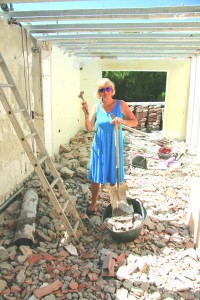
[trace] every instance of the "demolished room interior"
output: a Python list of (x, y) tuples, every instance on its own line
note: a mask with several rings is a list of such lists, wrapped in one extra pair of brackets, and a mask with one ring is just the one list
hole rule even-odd
[[(48, 29), (48, 25), (43, 29), (38, 29), (34, 22), (45, 22), (37, 11), (35, 20), (28, 11), (24, 15), (13, 11), (6, 11), (2, 10), (0, 17), (0, 52), (14, 81), (34, 125), (52, 160), (59, 154), (61, 145), (68, 145), (79, 132), (84, 129), (84, 120), (79, 96), (80, 91), (84, 91), (84, 97), (89, 102), (89, 110), (97, 100), (94, 95), (94, 88), (103, 71), (107, 70), (114, 71), (161, 71), (167, 73), (165, 105), (162, 135), (166, 139), (184, 142), (187, 146), (187, 150), (200, 164), (200, 88), (198, 83), (200, 75), (200, 62), (199, 49), (196, 45), (200, 42), (200, 28), (196, 25), (190, 25), (187, 29), (169, 30), (163, 33), (159, 28), (150, 32), (140, 29), (129, 28), (129, 34), (125, 35), (127, 28), (120, 30), (113, 27), (106, 30), (103, 23), (95, 30), (91, 29), (85, 29), (89, 37), (84, 36), (84, 27), (93, 24), (88, 21), (79, 32), (77, 28), (73, 29), (60, 29), (56, 32), (56, 25), (53, 33), (57, 33), (56, 38)], [(35, 175), (33, 164), (24, 149), (2, 103), (0, 101), (0, 127), (1, 131), (0, 152), (1, 161), (0, 166), (1, 177), (0, 184), (0, 207), (8, 207), (8, 202), (13, 203), (13, 199), (19, 195), (25, 183), (29, 182)], [(196, 249), (200, 256), (200, 218), (199, 191), (199, 178), (194, 178), (191, 185), (190, 199), (192, 203), (188, 224), (191, 228), (192, 233), (196, 235)], [(0, 68), (0, 86), (11, 103), (15, 102), (13, 94), (10, 90), (3, 87), (7, 82)], [(144, 37), (143, 43), (147, 42), (146, 48), (131, 48), (129, 44), (136, 34)], [(198, 17), (198, 26), (200, 21), (200, 6), (195, 6), (195, 11), (192, 16), (191, 6), (184, 6), (185, 18)], [(157, 40), (159, 51), (148, 48), (149, 39), (157, 39), (156, 34), (161, 37)], [(48, 11), (49, 20), (58, 19), (67, 21), (67, 14), (64, 16)], [(98, 37), (102, 35), (105, 40), (109, 30), (111, 42), (103, 48)], [(171, 36), (171, 41), (173, 51), (162, 42), (167, 36)], [(91, 10), (85, 18), (91, 13), (91, 20), (98, 20), (97, 10)], [(35, 144), (32, 140), (31, 147), (36, 156), (40, 154)], [(173, 7), (168, 10), (172, 13), (170, 22), (173, 22)], [(14, 9), (16, 3), (27, 1), (12, 1)], [(179, 7), (176, 7), (174, 14), (178, 15)], [(19, 119), (23, 126), (25, 127), (25, 120)], [(133, 15), (137, 15), (137, 10), (132, 9)], [(79, 44), (80, 39), (85, 39), (85, 43)], [(115, 15), (115, 9), (109, 9)], [(83, 14), (80, 20), (85, 20)], [(149, 12), (144, 10), (143, 15)], [(71, 17), (76, 23), (76, 18)], [(66, 41), (63, 34), (67, 35)], [(91, 47), (96, 44), (96, 49)], [(163, 16), (157, 16), (162, 20)], [(124, 43), (126, 47), (120, 46)], [(149, 38), (145, 37), (149, 34)]]

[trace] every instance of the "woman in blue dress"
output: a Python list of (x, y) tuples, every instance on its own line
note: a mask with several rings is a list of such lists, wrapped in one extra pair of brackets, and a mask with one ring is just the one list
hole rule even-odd
[[(96, 213), (96, 204), (101, 184), (105, 184), (110, 183), (110, 185), (116, 185), (116, 167), (115, 144), (114, 126), (116, 123), (119, 127), (118, 135), (119, 139), (119, 167), (120, 171), (119, 178), (120, 183), (124, 181), (124, 168), (123, 149), (122, 124), (132, 127), (137, 126), (138, 122), (133, 113), (125, 101), (121, 100), (113, 99), (115, 92), (115, 84), (107, 78), (102, 78), (97, 82), (96, 96), (102, 100), (93, 106), (90, 114), (88, 114), (88, 104), (83, 100), (82, 107), (85, 117), (85, 126), (86, 130), (91, 131), (96, 123), (96, 132), (93, 141), (91, 151), (89, 171), (88, 178), (91, 182), (92, 203), (90, 205), (87, 209), (87, 214), (92, 215)], [(112, 120), (111, 114), (115, 114)]]

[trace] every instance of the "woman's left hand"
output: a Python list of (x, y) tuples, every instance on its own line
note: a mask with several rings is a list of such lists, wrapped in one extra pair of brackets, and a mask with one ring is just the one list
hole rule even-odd
[(124, 124), (124, 120), (123, 119), (119, 117), (116, 117), (113, 119), (112, 120), (110, 123), (115, 125)]

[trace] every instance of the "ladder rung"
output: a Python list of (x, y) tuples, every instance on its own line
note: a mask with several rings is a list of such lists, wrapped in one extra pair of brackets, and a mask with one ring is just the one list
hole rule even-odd
[(0, 84), (0, 87), (3, 88), (10, 88), (15, 86), (12, 84)]
[(59, 180), (59, 177), (58, 177), (56, 178), (55, 178), (51, 184), (51, 188), (53, 188)]
[(29, 124), (33, 123), (33, 121), (29, 115), (27, 118), (26, 116), (27, 123)]
[(41, 159), (39, 159), (38, 163), (41, 165), (47, 158), (47, 156), (42, 157)]
[(20, 108), (12, 111), (15, 113), (19, 113), (20, 112), (26, 111), (26, 109), (20, 109)]
[(27, 140), (28, 139), (35, 136), (36, 135), (38, 134), (35, 132), (32, 133), (26, 136)]
[(64, 205), (63, 208), (63, 213), (65, 211), (69, 203), (69, 200), (67, 200)]
[(80, 220), (77, 220), (73, 229), (73, 230), (75, 234), (79, 226), (80, 222)]

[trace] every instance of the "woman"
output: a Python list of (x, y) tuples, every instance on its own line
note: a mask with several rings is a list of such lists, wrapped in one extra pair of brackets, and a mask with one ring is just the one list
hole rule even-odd
[[(86, 102), (83, 102), (82, 106), (85, 116), (85, 124), (86, 130), (91, 131), (96, 121), (97, 128), (92, 145), (88, 178), (91, 182), (92, 203), (90, 205), (87, 209), (87, 214), (90, 215), (96, 214), (96, 204), (101, 183), (102, 184), (110, 183), (110, 185), (116, 185), (116, 167), (115, 146), (114, 125), (116, 124), (120, 126), (119, 135), (120, 177), (119, 181), (123, 183), (124, 179), (123, 145), (121, 125), (122, 124), (132, 127), (137, 126), (138, 123), (136, 118), (125, 101), (113, 99), (115, 92), (115, 88), (114, 83), (107, 78), (102, 78), (97, 82), (96, 96), (101, 99), (101, 102), (94, 105), (90, 115), (88, 113), (88, 106)], [(111, 114), (114, 114), (114, 119), (112, 119)]]

